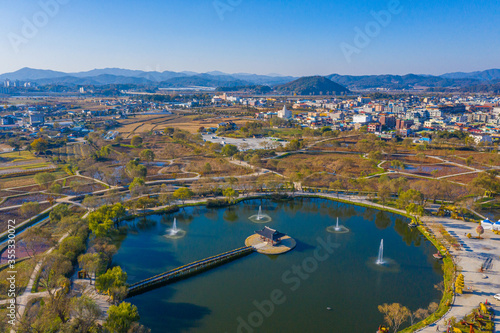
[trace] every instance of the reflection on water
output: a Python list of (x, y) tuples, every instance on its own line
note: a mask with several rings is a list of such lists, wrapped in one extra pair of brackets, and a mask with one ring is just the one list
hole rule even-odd
[[(236, 332), (242, 320), (247, 324), (250, 315), (256, 311), (255, 304), (269, 299), (274, 289), (282, 291), (286, 301), (276, 306), (270, 318), (264, 317), (262, 324), (255, 332), (373, 332), (384, 319), (376, 307), (383, 303), (399, 302), (413, 310), (439, 300), (441, 294), (432, 287), (442, 280), (439, 263), (432, 259), (433, 248), (416, 230), (409, 228), (407, 219), (390, 213), (319, 199), (297, 199), (287, 202), (272, 202), (268, 200), (250, 200), (229, 208), (211, 209), (204, 207), (191, 207), (174, 214), (151, 216), (145, 221), (139, 219), (130, 222), (130, 228), (137, 232), (128, 234), (113, 261), (128, 271), (130, 284), (191, 262), (243, 246), (244, 240), (256, 230), (255, 224), (247, 219), (261, 207), (272, 219), (272, 227), (297, 239), (297, 247), (287, 254), (271, 257), (255, 253), (186, 280), (128, 299), (139, 307), (142, 322), (154, 332)], [(365, 264), (374, 256), (382, 238), (384, 239), (384, 255), (400, 264), (397, 273), (375, 271)], [(163, 237), (166, 228), (175, 216), (179, 228), (187, 232), (185, 237), (174, 242)], [(321, 262), (313, 262), (320, 242), (334, 244), (334, 250)], [(343, 235), (331, 234), (326, 231), (327, 227), (335, 224), (337, 216), (351, 232)], [(361, 312), (364, 320), (358, 320)], [(327, 254), (320, 248), (320, 254)]]

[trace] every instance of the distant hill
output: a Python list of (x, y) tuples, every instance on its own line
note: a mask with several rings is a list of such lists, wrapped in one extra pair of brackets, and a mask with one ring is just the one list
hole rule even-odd
[(43, 70), (28, 68), (24, 68), (15, 72), (0, 75), (0, 81), (7, 79), (13, 81), (17, 80), (34, 82), (40, 85), (52, 85), (56, 84), (73, 86), (78, 85), (140, 84), (146, 85), (166, 87), (187, 87), (192, 86), (223, 87), (247, 85), (272, 85), (285, 83), (296, 79), (295, 77), (285, 76), (271, 76), (241, 73), (233, 74), (228, 74), (216, 71), (202, 74), (193, 72), (151, 71), (132, 70), (117, 68), (106, 68), (74, 73), (67, 73), (47, 70)]
[(500, 69), (489, 69), (491, 70), (480, 71), (468, 73), (461, 72), (449, 73), (441, 75), (441, 77), (452, 79), (474, 79), (482, 81), (489, 81), (496, 80), (500, 79)]
[(135, 85), (144, 85), (148, 86), (156, 84), (154, 82), (143, 78), (120, 76), (106, 74), (96, 76), (79, 78), (72, 76), (68, 76), (53, 78), (42, 79), (36, 80), (37, 84), (42, 85), (54, 85), (77, 86), (81, 86), (94, 85), (98, 86), (105, 85), (130, 84)]
[(398, 90), (432, 87), (447, 88), (459, 88), (478, 83), (478, 81), (474, 79), (452, 79), (435, 76), (410, 74), (402, 76), (398, 75), (381, 75), (359, 76), (348, 76), (336, 74), (326, 76), (326, 77), (353, 90), (359, 90), (375, 88), (382, 88)]
[(206, 87), (229, 87), (246, 86), (252, 84), (246, 81), (235, 79), (229, 76), (214, 76), (207, 74), (202, 74), (193, 76), (173, 78), (169, 80), (158, 83), (160, 88), (176, 88), (197, 86)]
[(68, 74), (66, 73), (49, 70), (32, 69), (32, 68), (25, 67), (15, 72), (2, 74), (0, 76), (0, 80), (10, 79), (11, 80), (33, 81), (39, 79), (50, 78), (54, 78), (68, 76)]
[(350, 91), (343, 86), (330, 80), (330, 79), (320, 76), (314, 76), (312, 77), (304, 77), (283, 85), (279, 85), (275, 87), (275, 91), (282, 93), (304, 95), (336, 94), (339, 95), (343, 93), (347, 93)]
[(262, 75), (243, 73), (228, 74), (220, 71), (215, 71), (201, 74), (193, 72), (151, 71), (132, 70), (117, 68), (107, 68), (73, 73), (27, 68), (23, 68), (17, 71), (0, 75), (0, 85), (5, 79), (34, 82), (39, 85), (57, 85), (69, 87), (92, 85), (98, 86), (123, 84), (146, 86), (154, 91), (157, 87), (174, 88), (181, 88), (197, 86), (229, 88), (227, 87), (244, 87), (248, 91), (263, 91), (267, 90), (266, 86), (272, 87), (277, 93), (295, 93), (304, 95), (334, 92), (338, 94), (343, 92), (381, 88), (396, 90), (428, 89), (432, 91), (468, 91), (487, 92), (496, 91), (500, 77), (500, 69), (492, 69), (478, 72), (464, 73), (460, 72), (443, 74), (439, 76), (410, 74), (404, 75), (374, 75), (356, 76), (333, 74), (323, 77), (319, 76), (299, 78), (290, 76), (283, 76), (278, 74)]

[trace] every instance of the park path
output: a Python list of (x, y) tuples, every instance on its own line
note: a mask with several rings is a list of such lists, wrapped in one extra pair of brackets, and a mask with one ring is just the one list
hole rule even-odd
[[(17, 297), (16, 301), (17, 309), (17, 321), (20, 322), (23, 316), (26, 309), (28, 303), (30, 299), (37, 297), (44, 297), (48, 295), (48, 292), (32, 293), (34, 283), (43, 264), (44, 259), (40, 259), (37, 263), (31, 275), (27, 286), (22, 295)], [(66, 238), (71, 234), (68, 232), (63, 235), (58, 241), (58, 244), (62, 242)], [(57, 245), (48, 250), (44, 255), (48, 255), (53, 252)], [(11, 333), (17, 332), (13, 329), (11, 329)]]

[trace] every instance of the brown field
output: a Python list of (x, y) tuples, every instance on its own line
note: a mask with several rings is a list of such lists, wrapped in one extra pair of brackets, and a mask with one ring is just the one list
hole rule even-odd
[[(29, 176), (9, 177), (11, 178), (0, 179), (0, 188), (7, 189), (7, 188), (20, 187), (27, 186), (27, 187), (27, 188), (18, 189), (20, 190), (24, 190), (28, 191), (33, 189), (29, 188), (28, 187), (29, 186), (36, 185), (33, 175), (27, 175)], [(54, 172), (53, 174), (58, 178), (62, 178), (68, 175), (64, 172)]]
[(447, 178), (447, 180), (467, 184), (469, 183), (479, 175), (479, 173), (472, 173), (474, 174), (469, 174), (451, 177)]
[[(0, 211), (0, 226), (1, 230), (7, 230), (7, 224), (9, 219), (12, 220), (16, 220), (16, 223), (19, 223), (26, 220), (26, 219), (31, 217), (32, 216), (26, 217), (22, 216), (20, 213), (18, 207), (17, 209), (13, 209), (4, 211)], [(43, 211), (50, 207), (50, 203), (43, 203), (45, 204), (40, 204), (40, 211)]]
[(203, 173), (203, 168), (206, 163), (210, 163), (212, 170), (209, 174), (203, 175), (206, 177), (216, 177), (233, 176), (250, 174), (254, 172), (253, 170), (240, 166), (230, 163), (226, 160), (221, 158), (213, 158), (200, 156), (195, 158), (187, 158), (182, 160), (186, 163), (185, 170), (191, 172), (199, 173)]
[(12, 206), (21, 205), (26, 202), (39, 202), (48, 201), (48, 200), (50, 196), (45, 194), (30, 194), (26, 195), (7, 199), (5, 202), (0, 205), (1, 208), (6, 207)]
[(300, 172), (307, 176), (314, 173), (323, 172), (341, 174), (350, 177), (358, 177), (363, 174), (366, 175), (372, 174), (378, 171), (371, 161), (367, 160), (356, 154), (333, 154), (300, 154), (288, 156), (281, 159), (269, 160), (264, 162), (263, 166), (274, 171), (288, 175), (294, 172)]
[(462, 158), (466, 158), (470, 156), (472, 156), (474, 160), (474, 162), (481, 165), (486, 166), (494, 165), (495, 166), (500, 166), (500, 157), (497, 153), (475, 152), (456, 152), (455, 155)]

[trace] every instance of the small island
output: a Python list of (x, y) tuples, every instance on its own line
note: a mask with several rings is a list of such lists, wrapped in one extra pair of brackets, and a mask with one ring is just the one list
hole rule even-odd
[(282, 254), (291, 251), (296, 245), (296, 241), (292, 238), (285, 234), (277, 231), (266, 226), (261, 230), (256, 231), (255, 234), (249, 237), (245, 241), (245, 245), (254, 247), (258, 253), (274, 255)]

